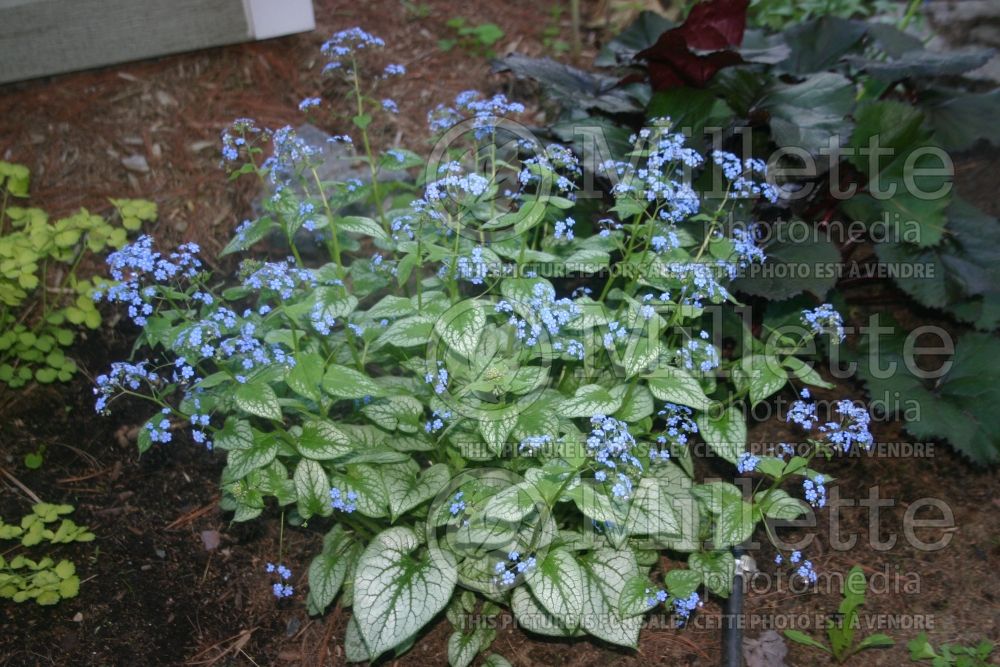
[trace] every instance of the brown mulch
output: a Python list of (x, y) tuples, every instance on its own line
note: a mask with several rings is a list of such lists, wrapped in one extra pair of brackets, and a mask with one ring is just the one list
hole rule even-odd
[[(340, 665), (346, 613), (336, 609), (317, 619), (307, 616), (302, 596), (276, 604), (261, 568), (278, 553), (279, 516), (272, 511), (259, 521), (234, 525), (214, 507), (222, 459), (180, 437), (139, 457), (127, 431), (147, 418), (148, 409), (134, 404), (106, 419), (93, 416), (89, 378), (128, 353), (133, 331), (110, 327), (84, 340), (75, 352), (83, 372), (69, 385), (34, 388), (20, 397), (0, 418), (0, 465), (42, 499), (76, 504), (75, 519), (99, 535), (94, 543), (69, 547), (84, 581), (79, 596), (51, 608), (0, 603), (0, 665)], [(334, 30), (359, 24), (387, 39), (386, 61), (405, 64), (410, 73), (387, 90), (403, 111), (378, 140), (422, 149), (426, 110), (468, 88), (498, 91), (511, 83), (490, 73), (486, 59), (459, 50), (441, 51), (436, 42), (450, 33), (443, 23), (456, 15), (500, 25), (507, 35), (495, 49), (541, 55), (543, 31), (553, 21), (550, 2), (461, 3), (450, 0), (428, 2), (428, 17), (389, 0), (350, 4), (319, 0), (316, 33), (181, 55), (0, 87), (0, 159), (23, 163), (33, 169), (33, 199), (56, 216), (84, 207), (104, 212), (108, 197), (148, 197), (159, 204), (160, 220), (147, 231), (162, 239), (198, 241), (212, 254), (250, 210), (253, 189), (231, 185), (219, 167), (218, 134), (234, 117), (249, 116), (268, 126), (303, 123), (297, 101), (320, 90), (317, 46)], [(831, 466), (842, 498), (867, 499), (871, 486), (896, 503), (882, 512), (883, 537), (897, 534), (897, 545), (882, 553), (868, 545), (869, 510), (857, 507), (842, 511), (842, 533), (858, 535), (858, 545), (849, 551), (832, 550), (825, 527), (830, 512), (820, 513), (819, 537), (808, 553), (822, 573), (845, 572), (856, 563), (899, 584), (869, 598), (864, 617), (906, 627), (884, 630), (898, 639), (895, 649), (867, 652), (849, 661), (853, 666), (906, 664), (905, 642), (925, 623), (934, 643), (1000, 638), (1000, 586), (993, 575), (1000, 567), (996, 473), (975, 470), (943, 444), (937, 443), (930, 458), (879, 457), (838, 461)], [(664, 626), (644, 630), (638, 653), (590, 641), (540, 640), (503, 621), (493, 648), (518, 665), (716, 665), (720, 661), (719, 606), (713, 600), (683, 632)], [(837, 593), (821, 589), (803, 594), (788, 590), (787, 582), (756, 590), (746, 601), (751, 638), (771, 624), (808, 621), (804, 630), (818, 637), (817, 622), (837, 608)], [(955, 514), (949, 547), (934, 553), (908, 545), (901, 527), (906, 508), (924, 496), (942, 499)], [(997, 154), (986, 152), (965, 158), (958, 172), (969, 197), (993, 208)], [(304, 572), (322, 534), (314, 528), (285, 530), (285, 547), (297, 586), (305, 590)], [(445, 664), (448, 623), (441, 620), (397, 663), (416, 666)], [(9, 520), (29, 507), (25, 492), (0, 478), (0, 515)], [(793, 644), (788, 664), (814, 665), (818, 654)], [(47, 445), (43, 468), (30, 472), (21, 461), (41, 444)], [(758, 439), (779, 440), (795, 437), (772, 423), (753, 432)], [(877, 425), (880, 442), (907, 440), (898, 424)], [(148, 173), (130, 171), (121, 160), (139, 154), (147, 160)], [(766, 548), (757, 560), (763, 573), (776, 572)], [(891, 289), (878, 297), (901, 309), (907, 306)], [(939, 539), (943, 529), (921, 529), (922, 540)], [(860, 398), (860, 388), (846, 383), (840, 390)], [(587, 33), (590, 55), (596, 35)]]

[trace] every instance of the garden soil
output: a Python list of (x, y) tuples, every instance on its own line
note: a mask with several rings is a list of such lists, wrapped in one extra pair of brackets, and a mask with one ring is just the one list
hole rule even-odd
[[(0, 399), (0, 515), (10, 522), (29, 508), (33, 497), (76, 505), (74, 519), (97, 533), (95, 542), (61, 547), (55, 553), (75, 560), (82, 582), (79, 596), (52, 607), (0, 603), (0, 665), (341, 665), (347, 612), (335, 607), (319, 618), (307, 616), (302, 594), (276, 603), (263, 568), (278, 553), (279, 515), (274, 511), (249, 524), (233, 524), (216, 507), (222, 457), (194, 444), (179, 430), (173, 442), (138, 456), (133, 440), (149, 408), (122, 403), (111, 418), (94, 415), (91, 378), (128, 353), (136, 332), (109, 311), (103, 328), (85, 335), (73, 351), (82, 371), (70, 384), (39, 386)], [(491, 75), (486, 58), (438, 48), (438, 40), (450, 35), (443, 23), (456, 15), (499, 25), (507, 35), (495, 48), (543, 56), (545, 28), (556, 25), (568, 40), (566, 18), (553, 15), (551, 4), (520, 0), (498, 3), (372, 1), (352, 4), (317, 1), (318, 32), (0, 87), (0, 158), (25, 164), (33, 171), (33, 201), (60, 216), (84, 207), (106, 213), (109, 197), (146, 197), (157, 201), (161, 218), (147, 231), (166, 242), (197, 241), (212, 257), (251, 209), (253, 188), (230, 184), (219, 169), (218, 134), (232, 118), (249, 115), (265, 126), (303, 123), (297, 102), (318, 92), (318, 45), (331, 31), (359, 24), (387, 39), (386, 62), (401, 62), (410, 72), (386, 90), (404, 111), (378, 141), (422, 149), (425, 111), (468, 88), (512, 93), (510, 80)], [(857, 563), (882, 584), (864, 606), (862, 621), (897, 638), (895, 648), (864, 652), (848, 665), (900, 665), (908, 662), (904, 644), (925, 626), (933, 643), (1000, 640), (1000, 502), (996, 472), (976, 470), (943, 443), (931, 443), (931, 457), (878, 456), (837, 460), (827, 466), (843, 499), (867, 499), (872, 488), (895, 505), (881, 510), (881, 538), (897, 535), (897, 544), (884, 552), (870, 546), (868, 507), (842, 509), (841, 534), (858, 534), (858, 546), (845, 552), (831, 548), (824, 511), (809, 555), (820, 573), (844, 572)], [(720, 659), (720, 606), (711, 599), (684, 631), (672, 628), (670, 619), (653, 617), (636, 652), (585, 640), (548, 640), (528, 635), (502, 616), (493, 648), (518, 666), (717, 665)], [(772, 550), (755, 553), (761, 574), (746, 602), (747, 636), (755, 637), (768, 628), (798, 627), (814, 635), (839, 598), (823, 586), (805, 593), (776, 576)], [(996, 216), (1000, 211), (995, 195), (1000, 152), (980, 150), (958, 158), (958, 186), (964, 195)], [(934, 321), (934, 313), (911, 312), (909, 302), (887, 282), (844, 285), (854, 318), (874, 310), (888, 310), (903, 322)], [(940, 498), (954, 513), (954, 528), (920, 528), (915, 535), (926, 542), (951, 537), (947, 548), (928, 553), (908, 545), (902, 530), (906, 511), (921, 498)], [(319, 549), (324, 524), (284, 531), (285, 558), (303, 592), (309, 557)], [(417, 666), (446, 665), (449, 624), (441, 618), (406, 655), (386, 663)], [(752, 428), (752, 439), (778, 442), (796, 437), (774, 419)], [(880, 443), (911, 441), (897, 423), (879, 423), (875, 432)], [(811, 665), (822, 661), (813, 651), (791, 644), (788, 665)], [(823, 396), (864, 396), (859, 385), (843, 382)], [(23, 455), (45, 448), (42, 468), (26, 470)], [(587, 62), (602, 35), (588, 30), (582, 62)], [(322, 125), (332, 134), (346, 129), (343, 120)], [(851, 257), (866, 262), (871, 250), (860, 246)], [(542, 120), (538, 103), (529, 106), (529, 119)]]

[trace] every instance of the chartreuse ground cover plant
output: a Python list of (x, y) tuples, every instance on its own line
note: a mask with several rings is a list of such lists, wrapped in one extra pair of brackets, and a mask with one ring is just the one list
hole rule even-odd
[(31, 382), (47, 383), (70, 380), (76, 370), (76, 363), (63, 351), (72, 344), (79, 328), (96, 329), (102, 321), (91, 297), (94, 281), (78, 274), (78, 267), (88, 254), (97, 255), (126, 244), (128, 230), (138, 230), (143, 222), (155, 219), (156, 205), (143, 200), (112, 200), (118, 220), (114, 221), (82, 209), (73, 215), (53, 221), (45, 211), (36, 207), (17, 205), (29, 197), (30, 171), (22, 165), (0, 162), (0, 333), (0, 383), (15, 390)]
[[(323, 48), (332, 100), (348, 95), (354, 130), (329, 140), (358, 148), (355, 160), (370, 167), (370, 182), (323, 180), (318, 169), (323, 152), (286, 127), (271, 131), (243, 118), (224, 133), (224, 163), (231, 172), (260, 180), (271, 192), (258, 219), (241, 224), (226, 252), (245, 253), (237, 276), (211, 275), (190, 243), (168, 253), (147, 236), (109, 256), (112, 281), (96, 297), (129, 306), (139, 334), (135, 355), (96, 379), (97, 410), (106, 413), (125, 396), (150, 400), (156, 412), (140, 431), (140, 450), (172, 441), (177, 423), (190, 423), (193, 438), (225, 458), (222, 505), (240, 522), (280, 513), (283, 524), (327, 532), (304, 577), (290, 568), (281, 547), (265, 570), (275, 595), (321, 614), (335, 603), (353, 610), (344, 644), (351, 662), (406, 651), (442, 611), (455, 627), (448, 648), (452, 665), (468, 665), (495, 637), (489, 623), (468, 623), (510, 610), (524, 628), (548, 636), (590, 635), (621, 646), (636, 647), (643, 616), (662, 605), (682, 625), (709, 595), (727, 596), (734, 576), (733, 546), (746, 541), (765, 520), (794, 518), (825, 503), (828, 478), (814, 467), (826, 456), (872, 445), (866, 409), (844, 398), (827, 405), (812, 398), (809, 386), (831, 388), (815, 369), (817, 343), (836, 346), (843, 335), (841, 318), (828, 304), (816, 305), (754, 337), (750, 325), (729, 312), (739, 302), (729, 285), (739, 267), (764, 260), (749, 221), (758, 202), (775, 200), (762, 162), (749, 156), (693, 150), (667, 119), (657, 119), (634, 135), (628, 157), (601, 165), (610, 188), (598, 210), (578, 206), (580, 162), (569, 148), (538, 140), (513, 120), (524, 107), (503, 97), (464, 92), (427, 118), (436, 143), (429, 159), (401, 149), (374, 151), (367, 131), (381, 112), (395, 108), (369, 90), (403, 68), (373, 65), (384, 42), (359, 28), (337, 33)], [(788, 417), (801, 432), (801, 443), (747, 449), (747, 408), (781, 392), (795, 399)], [(731, 478), (743, 477), (749, 488), (695, 474), (693, 445), (704, 441)], [(387, 196), (380, 172), (421, 166), (416, 186)], [(292, 256), (279, 259), (251, 252), (265, 236), (287, 239)], [(789, 555), (795, 575), (815, 582), (813, 564), (799, 553)], [(342, 111), (321, 97), (302, 103), (312, 115)], [(705, 177), (723, 184), (717, 197), (692, 185)], [(372, 216), (342, 214), (347, 206), (369, 206)], [(666, 573), (658, 566), (663, 553), (676, 565)]]
[(75, 511), (72, 506), (38, 503), (32, 506), (32, 511), (21, 518), (19, 522), (9, 524), (0, 519), (0, 540), (18, 542), (22, 548), (13, 555), (6, 545), (0, 559), (0, 596), (18, 603), (31, 600), (40, 605), (52, 605), (65, 598), (76, 597), (80, 583), (74, 563), (67, 559), (57, 561), (47, 553), (37, 560), (33, 559), (35, 548), (39, 545), (53, 545), (93, 541), (95, 535), (65, 516)]

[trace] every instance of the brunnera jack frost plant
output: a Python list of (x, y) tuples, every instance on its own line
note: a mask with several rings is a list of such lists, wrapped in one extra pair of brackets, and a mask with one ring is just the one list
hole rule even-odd
[[(872, 444), (866, 409), (843, 400), (821, 415), (806, 385), (829, 388), (809, 362), (813, 338), (840, 341), (841, 317), (826, 304), (802, 314), (801, 328), (758, 340), (744, 327), (742, 344), (723, 352), (713, 310), (738, 304), (728, 285), (741, 269), (764, 258), (752, 226), (735, 227), (732, 219), (777, 196), (760, 161), (719, 152), (701, 156), (663, 119), (637, 134), (628, 161), (601, 164), (612, 203), (597, 216), (574, 208), (581, 167), (567, 148), (508, 135), (520, 104), (469, 92), (430, 113), (430, 134), (450, 137), (446, 157), (430, 165), (402, 148), (376, 153), (369, 132), (374, 119), (397, 111), (378, 89), (406, 69), (394, 63), (371, 69), (382, 40), (356, 28), (336, 34), (323, 48), (334, 94), (302, 101), (305, 114), (325, 113), (347, 130), (332, 139), (368, 172), (368, 179), (330, 180), (319, 167), (327, 152), (285, 128), (269, 130), (243, 118), (223, 133), (223, 163), (234, 176), (256, 177), (267, 193), (260, 217), (240, 225), (225, 254), (284, 244), (288, 252), (245, 258), (236, 277), (226, 281), (207, 272), (192, 243), (166, 253), (145, 236), (108, 257), (114, 280), (96, 298), (124, 305), (141, 332), (135, 358), (115, 364), (96, 381), (97, 409), (107, 413), (121, 396), (143, 397), (155, 404), (155, 413), (139, 434), (139, 449), (170, 442), (184, 423), (197, 441), (225, 458), (222, 505), (240, 522), (277, 510), (285, 523), (327, 530), (323, 548), (311, 561), (305, 581), (294, 577), (281, 552), (261, 575), (278, 598), (302, 599), (318, 615), (336, 602), (354, 611), (345, 642), (351, 661), (405, 651), (428, 623), (443, 610), (456, 628), (448, 647), (451, 664), (466, 665), (492, 642), (492, 630), (463, 623), (466, 614), (495, 615), (506, 606), (529, 631), (558, 636), (588, 634), (622, 646), (636, 646), (643, 615), (662, 605), (682, 625), (708, 595), (728, 596), (735, 566), (731, 548), (746, 541), (764, 519), (791, 519), (825, 503), (828, 478), (812, 468), (814, 459)], [(806, 442), (748, 452), (746, 408), (784, 390), (798, 398), (787, 416)], [(701, 439), (749, 485), (696, 478), (691, 445)], [(696, 190), (691, 177), (715, 169), (729, 183), (725, 196), (712, 198)], [(424, 171), (416, 185), (382, 179), (382, 173), (419, 167)], [(330, 105), (344, 89), (352, 101), (346, 117)], [(799, 576), (816, 579), (797, 552), (790, 560)], [(688, 565), (660, 572), (662, 553)], [(345, 215), (348, 207), (368, 206), (372, 216)]]

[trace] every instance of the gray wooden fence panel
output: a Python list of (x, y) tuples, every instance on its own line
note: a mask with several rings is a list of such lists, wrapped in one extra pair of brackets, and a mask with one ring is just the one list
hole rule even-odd
[(0, 83), (214, 46), (241, 42), (253, 38), (254, 31), (248, 20), (243, 0), (0, 0)]

